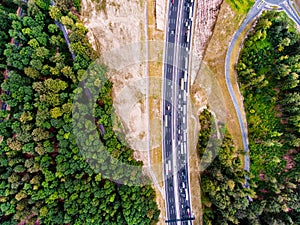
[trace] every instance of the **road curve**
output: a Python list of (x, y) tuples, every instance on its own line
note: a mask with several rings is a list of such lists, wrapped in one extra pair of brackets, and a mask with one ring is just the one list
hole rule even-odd
[(247, 25), (262, 12), (263, 6), (262, 4), (258, 9), (257, 5), (262, 1), (257, 1), (255, 4), (248, 13), (246, 18), (240, 27), (236, 32), (233, 37), (228, 49), (226, 56), (225, 65), (225, 72), (226, 84), (232, 100), (238, 119), (242, 135), (244, 151), (246, 153), (245, 156), (245, 161), (244, 168), (246, 171), (250, 171), (250, 163), (248, 142), (247, 129), (244, 125), (240, 108), (237, 101), (237, 98), (233, 90), (232, 82), (230, 78), (230, 56), (232, 55), (232, 51), (237, 39), (241, 34), (244, 30)]
[[(300, 9), (297, 6), (293, 7), (294, 1), (292, 4), (290, 0), (268, 0), (264, 1), (260, 0), (257, 0), (253, 6), (248, 13), (246, 18), (240, 27), (236, 32), (231, 41), (226, 55), (225, 66), (225, 72), (226, 84), (236, 111), (242, 135), (244, 149), (245, 155), (245, 161), (244, 168), (246, 171), (250, 171), (249, 145), (248, 138), (248, 134), (247, 127), (245, 127), (242, 118), (241, 110), (238, 105), (236, 96), (233, 90), (232, 83), (230, 76), (230, 57), (232, 53), (233, 48), (237, 39), (241, 34), (249, 23), (255, 19), (256, 17), (260, 15), (263, 10), (276, 10), (270, 7), (276, 5), (278, 10), (284, 10), (289, 17), (300, 27), (300, 21), (299, 12), (295, 11)], [(246, 179), (246, 186), (248, 186), (248, 182)]]

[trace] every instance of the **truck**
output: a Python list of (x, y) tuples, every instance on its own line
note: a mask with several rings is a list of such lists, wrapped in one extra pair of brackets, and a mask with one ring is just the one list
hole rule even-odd
[(168, 117), (169, 116), (165, 115), (165, 122), (164, 120), (165, 124), (165, 127), (168, 127)]
[(187, 71), (184, 71), (184, 81), (187, 82), (187, 78), (188, 74)]
[(186, 102), (187, 100), (187, 94), (184, 90), (183, 97), (183, 101)]
[(189, 38), (190, 40), (189, 34), (188, 32), (186, 35), (186, 43), (189, 43)]
[(189, 8), (189, 18), (190, 20), (193, 16), (193, 10), (192, 12), (193, 9), (191, 5)]
[(168, 163), (166, 163), (165, 166), (166, 166), (165, 171), (166, 169), (166, 176), (168, 176)]
[(186, 201), (188, 201), (188, 192), (186, 188), (185, 190), (186, 196), (185, 194), (186, 197)]
[(185, 68), (187, 71), (188, 67), (188, 58), (186, 56), (184, 60), (185, 62)]
[(184, 90), (184, 79), (182, 77), (180, 80), (180, 86), (181, 90)]

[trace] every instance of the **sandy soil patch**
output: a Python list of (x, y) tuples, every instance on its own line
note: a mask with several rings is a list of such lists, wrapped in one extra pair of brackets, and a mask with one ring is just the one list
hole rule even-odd
[[(114, 83), (113, 91), (114, 107), (122, 125), (123, 134), (126, 134), (126, 140), (135, 151), (134, 154), (135, 158), (143, 161), (144, 165), (148, 166), (148, 159), (147, 154), (148, 116), (146, 110), (146, 101), (145, 97), (146, 89), (146, 71), (145, 62), (146, 56), (145, 45), (138, 43), (146, 40), (146, 29), (145, 25), (146, 19), (145, 2), (140, 0), (133, 1), (121, 0), (106, 0), (106, 6), (94, 4), (91, 0), (82, 0), (82, 18), (89, 31), (88, 35), (90, 42), (109, 67), (109, 78)], [(163, 188), (161, 149), (161, 112), (160, 108), (161, 88), (162, 64), (161, 62), (154, 63), (149, 63), (149, 78), (154, 77), (154, 79), (149, 79), (150, 83), (149, 92), (150, 117), (151, 153), (151, 164), (158, 181), (161, 181), (158, 185)], [(161, 0), (156, 2), (158, 7), (155, 7), (155, 1), (148, 0), (148, 34), (149, 40), (164, 42), (164, 33), (158, 29), (165, 29), (164, 13), (167, 1)], [(161, 211), (158, 224), (165, 224), (165, 201), (159, 190), (153, 185), (155, 189), (158, 207)], [(149, 55), (156, 55), (157, 49), (149, 49)], [(163, 46), (162, 44), (161, 53), (163, 53)]]
[[(114, 84), (113, 91), (114, 107), (122, 125), (123, 131), (126, 135), (126, 139), (132, 148), (136, 150), (134, 154), (136, 158), (143, 161), (146, 167), (148, 163), (147, 156), (147, 128), (148, 124), (146, 110), (145, 92), (146, 92), (145, 46), (139, 43), (145, 40), (145, 2), (138, 0), (106, 0), (106, 4), (97, 5), (90, 0), (82, 0), (82, 19), (89, 30), (88, 35), (90, 42), (105, 62), (110, 67), (108, 75)], [(162, 182), (161, 115), (161, 85), (158, 81), (162, 76), (162, 62), (150, 62), (149, 67), (149, 74), (150, 82), (149, 90), (150, 120), (150, 131), (151, 165), (158, 180)], [(193, 209), (196, 219), (194, 224), (201, 224), (201, 206), (200, 197), (199, 164), (196, 149), (196, 145), (199, 128), (197, 115), (201, 107), (206, 104), (207, 90), (201, 88), (197, 82), (191, 88), (192, 98), (195, 105), (189, 109), (191, 113), (189, 117), (189, 147), (191, 188)], [(197, 62), (193, 63), (194, 80), (198, 80), (197, 75), (206, 46), (210, 38), (221, 0), (206, 1), (200, 0), (196, 10), (193, 51), (196, 56)], [(148, 0), (148, 40), (164, 41), (165, 16), (163, 12), (167, 9), (168, 0), (162, 0), (156, 1)], [(157, 202), (161, 213), (158, 224), (165, 224), (165, 202), (156, 186)], [(163, 189), (163, 183), (159, 182), (159, 186)], [(164, 46), (160, 50), (162, 55)]]
[[(210, 41), (204, 57), (204, 63), (208, 65), (209, 69), (211, 70), (219, 84), (221, 88), (223, 98), (226, 106), (224, 109), (224, 113), (226, 116), (226, 123), (227, 127), (233, 138), (234, 142), (238, 148), (243, 148), (242, 139), (238, 121), (231, 98), (226, 85), (225, 78), (225, 59), (228, 47), (233, 36), (235, 31), (241, 24), (245, 16), (235, 13), (225, 1), (224, 1), (222, 5), (214, 31), (213, 35)], [(232, 77), (233, 79), (236, 77)]]
[[(163, 51), (164, 45), (162, 44), (157, 48), (151, 48), (155, 46), (150, 45), (149, 54), (150, 56), (158, 54), (159, 55), (158, 59), (154, 62), (149, 62), (149, 69), (148, 73), (150, 81), (149, 94), (149, 106), (150, 110), (149, 114), (150, 120), (150, 136), (151, 162), (153, 171), (159, 182), (158, 186), (159, 185), (162, 190), (164, 190), (163, 176), (162, 157), (162, 124), (161, 120), (162, 116), (161, 112), (162, 80), (162, 61)], [(147, 0), (148, 2), (148, 41), (157, 41), (163, 43), (164, 39), (165, 17), (165, 12), (167, 9), (167, 0), (159, 0), (155, 1), (151, 0)], [(159, 189), (155, 188), (157, 195), (156, 201), (161, 212), (159, 218), (158, 225), (164, 225), (166, 218), (165, 199), (158, 190)], [(164, 11), (158, 11), (163, 9), (164, 7)]]
[(207, 1), (201, 0), (196, 3), (198, 3), (196, 7), (195, 27), (194, 32), (194, 43), (193, 50), (200, 59), (201, 60), (202, 59), (208, 43), (212, 34), (212, 31), (215, 24), (220, 7), (220, 6), (223, 1), (224, 0), (217, 0)]
[(156, 22), (155, 20), (156, 29), (160, 31), (164, 31), (165, 25), (165, 20), (167, 7), (166, 2), (170, 1), (168, 0), (155, 0), (155, 16)]
[(109, 68), (108, 77), (114, 83), (113, 90), (114, 105), (117, 114), (123, 125), (124, 131), (127, 141), (133, 149), (137, 150), (135, 156), (147, 164), (147, 115), (145, 111), (146, 108), (145, 103), (146, 90), (145, 63), (146, 56), (145, 46), (142, 42), (145, 38), (145, 28), (144, 24), (145, 20), (145, 11), (143, 3), (138, 0), (126, 1), (128, 0), (106, 0), (106, 4), (95, 3), (90, 0), (82, 0), (82, 19), (89, 31), (88, 35), (90, 42), (99, 54), (104, 62)]

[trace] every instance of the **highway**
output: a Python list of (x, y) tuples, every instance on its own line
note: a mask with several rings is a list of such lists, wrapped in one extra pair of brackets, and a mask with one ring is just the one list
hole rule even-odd
[(166, 202), (166, 222), (169, 224), (183, 224), (185, 225), (192, 224), (192, 210), (190, 194), (188, 168), (187, 133), (187, 105), (189, 58), (192, 22), (194, 7), (193, 0), (186, 1), (170, 0), (168, 8), (168, 16), (166, 29), (164, 63), (163, 103), (163, 158)]
[[(169, 32), (176, 30), (176, 22), (178, 5), (179, 1), (178, 0), (174, 0), (173, 5), (171, 2), (168, 11), (168, 30), (166, 35), (165, 58), (164, 60), (168, 62), (164, 64), (164, 77), (168, 84), (165, 84), (164, 90), (167, 90), (164, 93), (164, 103), (163, 101), (164, 116), (163, 120), (165, 129), (163, 129), (164, 134), (163, 149), (164, 175), (165, 187), (166, 209), (166, 217), (170, 220), (176, 220), (176, 217), (178, 209), (175, 208), (175, 194), (173, 169), (172, 158), (172, 132), (170, 124), (171, 124), (172, 91), (173, 83), (172, 85), (173, 63), (173, 57), (172, 50), (174, 53), (174, 45), (175, 39), (175, 35)], [(178, 223), (172, 221), (170, 224), (174, 225)]]

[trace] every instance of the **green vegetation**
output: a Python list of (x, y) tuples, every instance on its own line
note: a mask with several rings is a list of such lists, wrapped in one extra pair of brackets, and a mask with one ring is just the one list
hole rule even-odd
[(204, 166), (209, 165), (212, 161), (217, 153), (217, 147), (216, 147), (219, 143), (218, 139), (214, 138), (210, 139), (210, 138), (214, 132), (215, 135), (216, 131), (216, 127), (212, 116), (208, 109), (206, 109), (200, 114), (199, 119), (201, 127), (201, 132), (199, 133), (198, 144), (198, 152), (201, 159), (201, 164)]
[[(5, 59), (6, 61), (4, 54), (5, 45), (10, 42), (10, 38), (11, 39), (8, 33), (7, 32), (11, 26), (12, 21), (9, 17), (8, 14), (11, 13), (15, 13), (17, 9), (17, 5), (15, 4), (10, 3), (11, 8), (7, 8), (1, 5), (0, 6), (0, 21), (2, 21), (2, 23), (0, 25), (0, 68), (4, 69), (6, 64)], [(5, 5), (9, 3), (4, 4), (5, 2), (2, 4)]]
[[(116, 183), (97, 171), (93, 165), (100, 169), (112, 170), (120, 181), (124, 176), (132, 180), (139, 179), (148, 179), (141, 172), (142, 162), (133, 160), (133, 151), (119, 140), (117, 135), (113, 130), (112, 116), (113, 112), (111, 90), (113, 85), (105, 76), (105, 66), (88, 67), (97, 56), (88, 43), (86, 36), (87, 30), (72, 13), (60, 9), (61, 7), (50, 7), (47, 1), (36, 0), (28, 5), (25, 9), (23, 17), (19, 18), (15, 13), (16, 5), (2, 5), (0, 9), (3, 13), (0, 36), (5, 43), (0, 45), (1, 74), (8, 73), (9, 77), (5, 79), (1, 78), (1, 100), (10, 106), (10, 110), (0, 111), (0, 186), (0, 223), (4, 225), (21, 224), (102, 224), (153, 224), (157, 221), (159, 214), (155, 200), (155, 193), (150, 185), (131, 186)], [(97, 96), (97, 104), (94, 115), (97, 122), (84, 124), (82, 130), (88, 133), (91, 126), (102, 125), (106, 134), (99, 132), (98, 138), (103, 144), (101, 149), (95, 149), (83, 156), (77, 143), (73, 128), (76, 121), (72, 114), (73, 100), (76, 93), (86, 92), (77, 84), (85, 79), (84, 74), (88, 70), (90, 74), (97, 73), (97, 79), (94, 83), (94, 87), (101, 87), (100, 92)], [(113, 164), (102, 157), (103, 153), (107, 153), (113, 158), (137, 167), (136, 172), (131, 174), (125, 174), (121, 167), (113, 168)], [(64, 24), (68, 30), (71, 48), (76, 56), (74, 62), (61, 32), (54, 22), (54, 18)], [(95, 143), (93, 139), (85, 139), (86, 146)], [(9, 44), (12, 38), (15, 44)]]
[[(251, 175), (241, 169), (241, 164), (236, 155), (237, 151), (233, 148), (230, 135), (226, 134), (219, 152), (214, 161), (201, 175), (202, 198), (205, 224), (243, 224), (247, 225), (260, 224), (264, 225), (275, 224), (300, 224), (300, 157), (299, 150), (300, 140), (299, 135), (300, 101), (299, 84), (300, 62), (300, 36), (291, 21), (283, 12), (264, 12), (254, 29), (250, 32), (242, 50), (237, 67), (238, 76), (244, 100), (248, 124), (251, 168)], [(211, 115), (205, 110), (200, 117), (201, 129), (199, 137), (199, 149), (200, 157), (212, 128)], [(250, 177), (250, 189), (242, 189), (245, 175)], [(251, 196), (251, 201), (246, 200), (246, 196)]]
[[(255, 197), (255, 193), (252, 189), (244, 188), (246, 176), (250, 177), (250, 174), (243, 170), (242, 163), (233, 144), (232, 140), (229, 133), (225, 130), (225, 134), (219, 149), (211, 149), (212, 154), (217, 154), (214, 160), (201, 175), (201, 189), (202, 201), (204, 216), (203, 220), (205, 225), (216, 224), (238, 224), (243, 219), (248, 216), (248, 211), (250, 211), (250, 204), (247, 197)], [(206, 109), (201, 113), (200, 118), (201, 128), (199, 136), (198, 146), (200, 157), (203, 153), (203, 149), (207, 147), (209, 136), (211, 135), (213, 122), (211, 113)], [(251, 187), (255, 185), (250, 182)], [(217, 150), (219, 152), (212, 152)]]
[(261, 203), (265, 202), (266, 206), (260, 218), (263, 224), (275, 223), (284, 224), (298, 224), (300, 207), (299, 203), (300, 199), (299, 184), (300, 179), (299, 172), (299, 147), (300, 141), (299, 134), (300, 122), (299, 124), (300, 109), (299, 84), (300, 62), (300, 36), (291, 20), (283, 13), (273, 12), (269, 12), (262, 15), (246, 42), (241, 54), (237, 69), (242, 93), (245, 99), (244, 101), (249, 129), (249, 134), (251, 162), (251, 170), (255, 177), (258, 186), (256, 190), (258, 197), (257, 201)]
[(253, 0), (226, 0), (227, 3), (236, 11), (243, 14), (246, 14), (250, 9), (253, 5), (255, 1)]
[(81, 4), (81, 0), (55, 0), (54, 3), (55, 1), (55, 6), (57, 6), (61, 11), (66, 13), (71, 10), (71, 11), (75, 12), (74, 11), (80, 12)]

